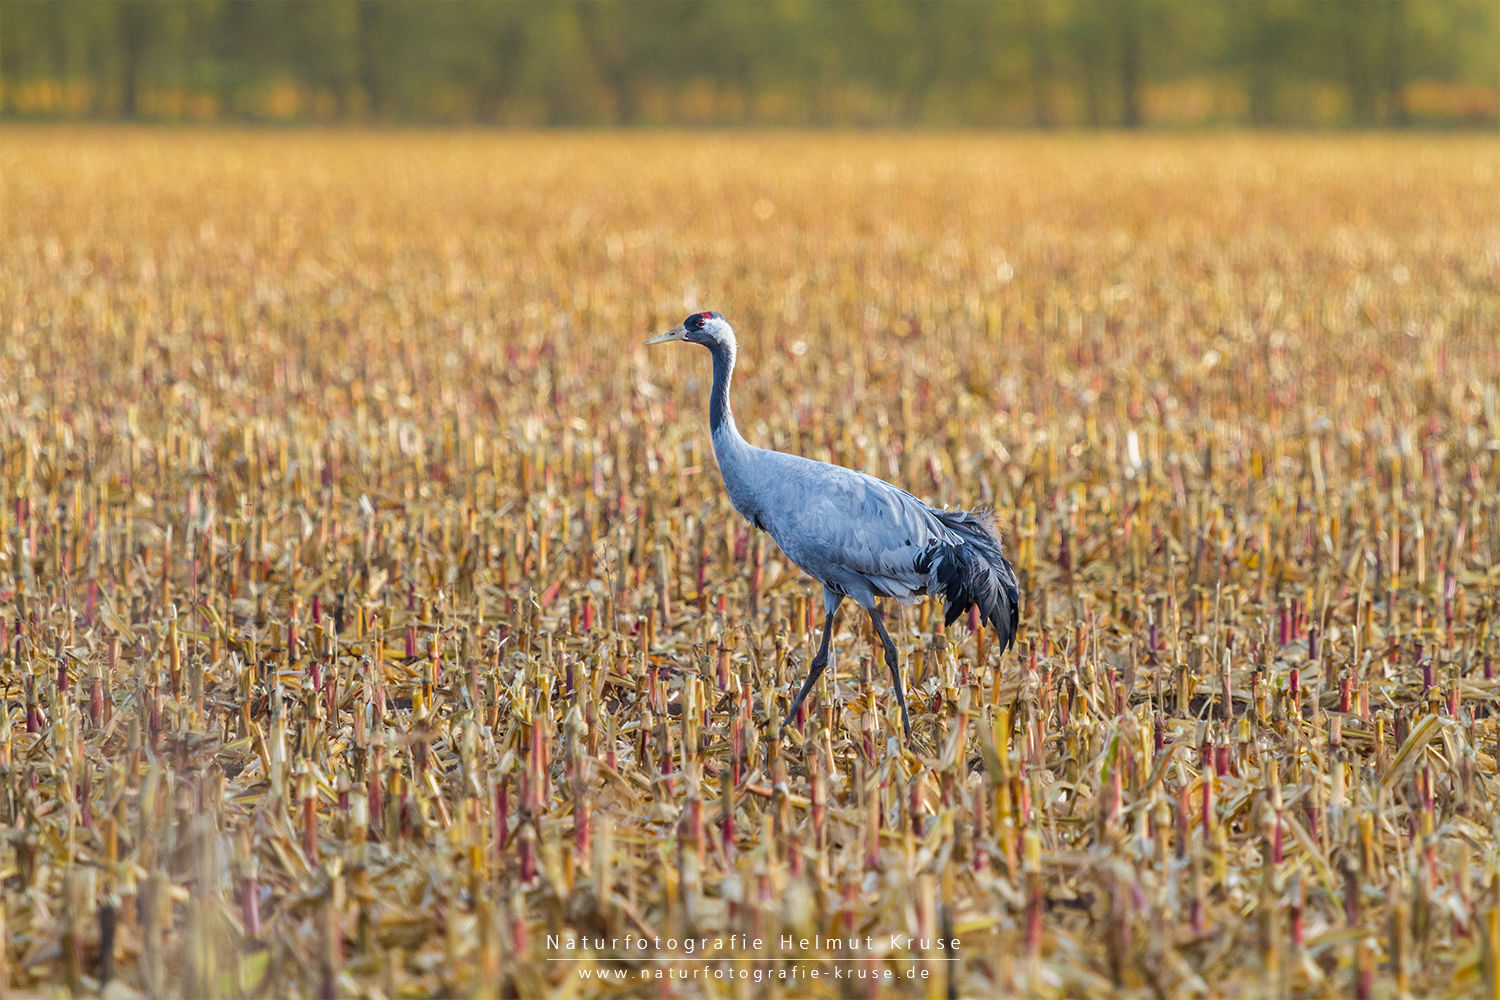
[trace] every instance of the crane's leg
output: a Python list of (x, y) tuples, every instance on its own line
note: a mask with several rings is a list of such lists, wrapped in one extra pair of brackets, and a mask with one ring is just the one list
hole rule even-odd
[(879, 609), (873, 606), (868, 609), (871, 620), (884, 646), (886, 661), (892, 676), (897, 701), (900, 708), (905, 735), (909, 741), (911, 734), (911, 727), (898, 664), (898, 656), (896, 647), (884, 626), (882, 617)]
[(836, 612), (842, 600), (842, 595), (833, 593), (825, 588), (824, 594), (826, 615), (823, 634), (819, 650), (811, 662), (808, 675), (790, 707), (782, 728), (794, 721), (806, 696), (825, 668), (829, 653), (832, 629)]

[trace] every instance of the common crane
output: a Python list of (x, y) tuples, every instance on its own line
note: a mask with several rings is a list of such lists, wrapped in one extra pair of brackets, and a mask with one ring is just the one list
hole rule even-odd
[(792, 721), (827, 662), (836, 611), (845, 597), (851, 598), (868, 613), (883, 645), (907, 739), (912, 734), (895, 644), (887, 632), (876, 601), (882, 596), (913, 605), (929, 594), (945, 597), (947, 626), (976, 604), (981, 618), (997, 631), (1002, 652), (1013, 644), (1018, 624), (1019, 595), (1017, 578), (987, 517), (963, 510), (937, 510), (890, 483), (850, 469), (748, 444), (737, 430), (728, 398), (737, 349), (733, 329), (719, 312), (707, 311), (689, 315), (681, 325), (646, 342), (686, 341), (707, 347), (713, 358), (713, 379), (708, 413), (714, 451), (733, 507), (757, 528), (768, 532), (789, 560), (822, 583), (826, 616), (821, 643), (786, 717)]

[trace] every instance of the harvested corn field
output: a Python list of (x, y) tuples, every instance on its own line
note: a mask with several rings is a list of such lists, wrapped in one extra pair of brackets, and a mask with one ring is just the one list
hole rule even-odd
[[(0, 134), (0, 663), (0, 843), (5, 991), (133, 996), (945, 996), (1472, 995), (1495, 992), (1500, 958), (1495, 600), (1500, 550), (1500, 141), (1487, 138), (358, 133), (9, 128)], [(641, 346), (693, 308), (722, 310), (740, 333), (736, 413), (748, 440), (869, 471), (940, 505), (992, 505), (1023, 590), (1018, 650), (1000, 656), (992, 634), (941, 626), (941, 604), (887, 610), (912, 700), (909, 744), (866, 618), (846, 603), (833, 662), (781, 744), (776, 734), (819, 638), (820, 591), (729, 508), (707, 434), (708, 357), (698, 348)]]

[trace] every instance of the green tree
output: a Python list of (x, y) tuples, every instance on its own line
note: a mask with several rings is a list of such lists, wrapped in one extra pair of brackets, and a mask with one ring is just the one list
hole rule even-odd
[[(87, 114), (132, 118), (173, 113), (166, 97), (212, 97), (186, 107), (216, 106), (224, 116), (296, 113), (350, 120), (565, 124), (737, 119), (809, 124), (1081, 124), (1134, 127), (1147, 123), (1146, 93), (1176, 86), (1238, 89), (1251, 125), (1315, 121), (1314, 89), (1335, 86), (1342, 94), (1345, 120), (1358, 126), (1399, 125), (1429, 111), (1411, 104), (1415, 81), (1450, 83), (1459, 114), (1491, 122), (1500, 116), (1483, 94), (1500, 90), (1500, 5), (1491, 0), (1360, 0), (1234, 0), (1020, 0), (1010, 3), (928, 3), (921, 0), (716, 0), (505, 2), (468, 0), (0, 0), (0, 111), (53, 114), (87, 105)], [(270, 102), (291, 92), (293, 104)]]
[(1030, 88), (1033, 124), (1040, 128), (1049, 128), (1057, 125), (1056, 85), (1053, 51), (1056, 30), (1051, 17), (1057, 6), (1041, 0), (1025, 0), (1023, 7), (1026, 27), (1025, 36), (1029, 56)]

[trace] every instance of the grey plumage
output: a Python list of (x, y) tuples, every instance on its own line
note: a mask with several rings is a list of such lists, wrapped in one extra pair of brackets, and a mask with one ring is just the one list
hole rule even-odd
[(1019, 595), (1016, 577), (987, 516), (978, 512), (938, 510), (886, 481), (849, 469), (747, 444), (736, 429), (728, 396), (737, 349), (732, 327), (716, 312), (691, 314), (680, 327), (647, 341), (687, 340), (709, 348), (715, 365), (709, 415), (715, 453), (733, 506), (746, 520), (768, 532), (791, 561), (823, 584), (826, 616), (821, 647), (788, 714), (792, 719), (826, 663), (834, 613), (846, 595), (868, 612), (883, 643), (907, 735), (911, 731), (894, 645), (884, 627), (876, 601), (883, 596), (911, 605), (927, 595), (942, 596), (946, 603), (945, 625), (976, 605), (981, 619), (997, 631), (1002, 651), (1012, 646), (1018, 624)]

